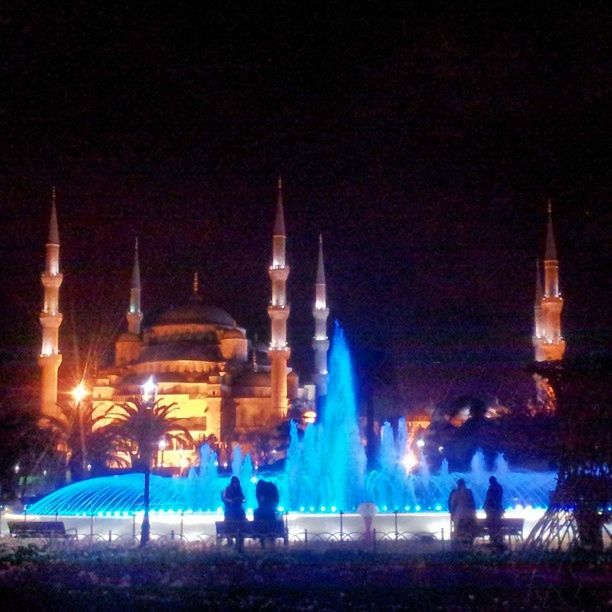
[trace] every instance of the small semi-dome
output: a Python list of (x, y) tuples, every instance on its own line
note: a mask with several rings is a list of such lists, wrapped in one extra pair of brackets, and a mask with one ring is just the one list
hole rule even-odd
[(270, 387), (270, 372), (258, 370), (259, 371), (249, 370), (237, 378), (234, 385), (241, 388), (252, 387)]
[(190, 300), (187, 304), (173, 308), (162, 313), (154, 320), (149, 323), (153, 325), (201, 324), (207, 324), (230, 328), (236, 328), (236, 322), (232, 316), (224, 310), (216, 306), (203, 304), (194, 300)]
[(233, 328), (226, 330), (222, 333), (221, 339), (245, 339), (245, 335), (244, 331), (238, 328)]
[(129, 332), (123, 332), (118, 336), (117, 341), (118, 342), (129, 342), (138, 343), (141, 341), (139, 336), (140, 335)]

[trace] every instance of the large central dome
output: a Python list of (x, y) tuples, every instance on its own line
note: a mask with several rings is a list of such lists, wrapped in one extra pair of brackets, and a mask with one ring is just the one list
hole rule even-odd
[(203, 304), (192, 297), (187, 303), (181, 306), (175, 307), (160, 314), (152, 323), (152, 325), (200, 324), (205, 324), (232, 328), (236, 327), (236, 322), (232, 316), (224, 310), (216, 306)]

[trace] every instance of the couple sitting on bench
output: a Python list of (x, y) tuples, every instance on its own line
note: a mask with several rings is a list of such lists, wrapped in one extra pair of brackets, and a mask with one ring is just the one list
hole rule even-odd
[[(277, 510), (279, 502), (279, 494), (278, 489), (274, 483), (262, 480), (257, 481), (256, 494), (258, 506), (255, 510), (253, 524), (247, 521), (243, 505), (246, 500), (238, 478), (233, 476), (228, 487), (222, 492), (222, 500), (224, 504), (225, 531), (228, 536), (236, 534), (239, 546), (241, 538), (248, 537), (259, 537), (263, 547), (267, 537), (273, 541), (279, 534), (279, 520)], [(280, 527), (282, 532), (282, 523)]]

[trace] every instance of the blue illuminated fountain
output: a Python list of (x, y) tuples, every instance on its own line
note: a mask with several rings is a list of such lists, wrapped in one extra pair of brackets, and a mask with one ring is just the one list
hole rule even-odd
[[(506, 506), (545, 507), (556, 480), (555, 472), (511, 471), (502, 456), (497, 457), (493, 473), (486, 471), (483, 454), (478, 452), (472, 460), (470, 473), (449, 473), (446, 461), (438, 473), (430, 474), (425, 463), (412, 466), (404, 419), (400, 419), (397, 437), (387, 422), (382, 427), (378, 470), (366, 471), (366, 457), (359, 433), (351, 358), (342, 328), (336, 325), (329, 363), (328, 393), (320, 423), (308, 427), (300, 440), (296, 425), (292, 424), (285, 471), (277, 474), (259, 474), (254, 469), (249, 455), (244, 456), (237, 446), (232, 461), (232, 474), (240, 477), (248, 508), (255, 508), (255, 485), (259, 476), (275, 482), (279, 488), (281, 503), (286, 509), (305, 512), (352, 512), (362, 501), (372, 501), (383, 511), (417, 512), (446, 510), (446, 500), (457, 479), (463, 477), (474, 493), (478, 507), (482, 506), (491, 473), (496, 475), (504, 487)], [(91, 479), (68, 485), (28, 507), (31, 514), (89, 515), (98, 514), (121, 516), (141, 511), (143, 507), (143, 474), (129, 474)], [(221, 492), (228, 482), (228, 476), (219, 476), (217, 456), (207, 445), (201, 451), (199, 471), (192, 469), (186, 479), (151, 475), (151, 510), (161, 512), (198, 512), (217, 511), (221, 505)]]

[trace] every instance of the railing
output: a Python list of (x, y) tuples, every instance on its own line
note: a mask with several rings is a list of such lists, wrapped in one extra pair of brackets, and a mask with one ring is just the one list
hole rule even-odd
[[(387, 549), (396, 545), (405, 545), (412, 542), (419, 550), (442, 550), (447, 548), (448, 542), (440, 539), (439, 534), (402, 532), (402, 533), (373, 531), (371, 535), (360, 532), (316, 532), (306, 530), (289, 533), (288, 544), (291, 548), (309, 548), (318, 549), (332, 547), (358, 548), (376, 550), (381, 547)], [(139, 546), (139, 537), (135, 534), (123, 534), (110, 530), (104, 533), (92, 532), (77, 532), (77, 538), (68, 540), (52, 536), (43, 538), (19, 539), (12, 538), (4, 533), (0, 538), (0, 543), (4, 545), (11, 543), (15, 545), (34, 544), (46, 549), (79, 549), (95, 547), (115, 548), (130, 548)], [(172, 530), (168, 533), (151, 533), (149, 547), (178, 545), (193, 548), (217, 548), (219, 544), (216, 535), (208, 533), (186, 534)], [(245, 540), (244, 548), (260, 548), (260, 542), (256, 538)], [(275, 545), (280, 548), (282, 543)]]
[[(391, 514), (391, 521), (386, 530), (376, 529), (369, 531), (354, 530), (355, 524), (348, 528), (345, 514), (341, 511), (336, 515), (338, 521), (332, 530), (321, 531), (296, 525), (289, 529), (289, 515), (283, 515), (288, 536), (287, 543), (292, 548), (350, 547), (375, 550), (379, 548), (409, 547), (415, 550), (444, 550), (450, 547), (449, 531), (443, 527), (435, 531), (414, 531), (402, 529), (397, 512)], [(74, 540), (64, 540), (56, 537), (27, 539), (47, 547), (67, 548), (100, 546), (113, 547), (131, 547), (139, 545), (141, 514), (134, 514), (122, 518), (119, 527), (107, 529), (114, 518), (92, 514), (87, 517), (80, 517), (78, 526), (74, 528), (74, 522), (68, 526), (77, 533)], [(167, 526), (165, 531), (152, 531), (150, 544), (154, 546), (177, 545), (196, 547), (212, 548), (219, 545), (214, 523), (202, 530), (203, 525), (191, 525), (189, 515), (180, 512), (172, 521), (163, 520)], [(6, 525), (7, 515), (0, 506), (0, 542), (5, 545), (12, 540), (17, 546), (25, 541), (11, 538)], [(258, 539), (245, 541), (245, 548), (260, 546)], [(70, 523), (70, 519), (56, 514), (54, 520)], [(512, 548), (520, 547), (520, 541), (507, 541)], [(474, 544), (481, 546), (487, 543), (479, 537)], [(21, 516), (27, 522), (27, 506)], [(12, 515), (10, 520), (20, 520), (20, 515)]]

